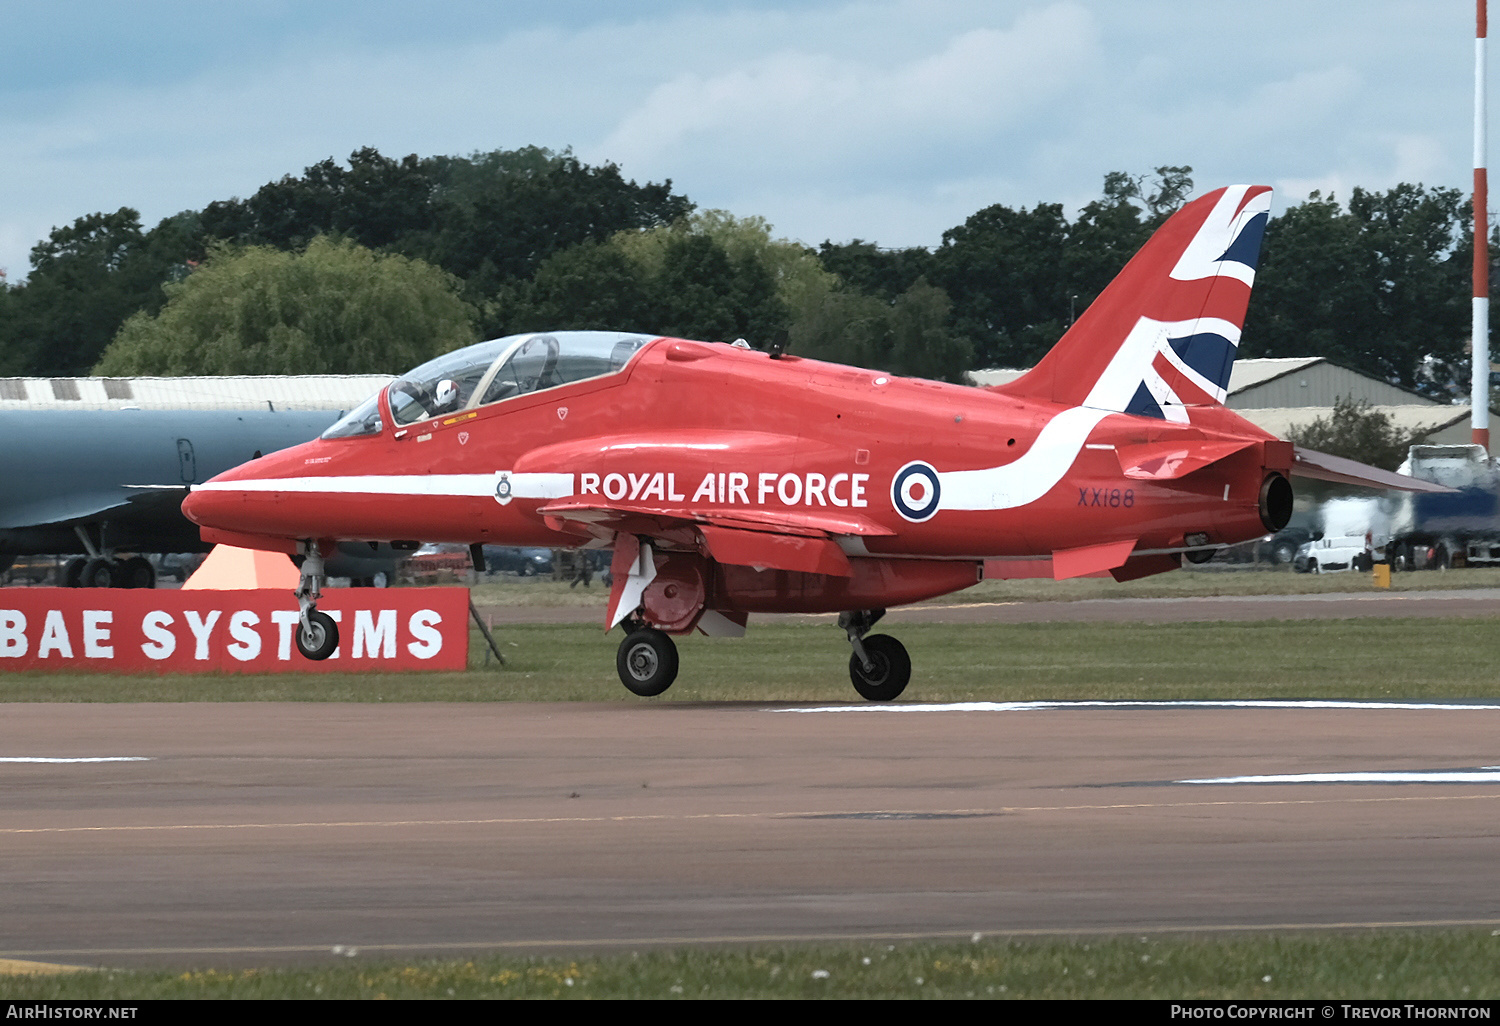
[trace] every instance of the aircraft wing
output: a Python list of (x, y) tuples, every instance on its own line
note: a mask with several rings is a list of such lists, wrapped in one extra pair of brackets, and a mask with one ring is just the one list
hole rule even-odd
[(689, 511), (665, 511), (648, 507), (570, 499), (548, 504), (539, 510), (556, 530), (570, 524), (604, 539), (621, 532), (696, 547), (703, 546), (719, 563), (840, 576), (850, 576), (848, 558), (836, 540), (838, 536), (869, 537), (891, 535), (891, 531), (855, 514), (812, 512), (777, 512), (735, 509), (697, 509)]
[(188, 491), (184, 485), (166, 486), (128, 486), (125, 492), (113, 488), (97, 492), (81, 492), (49, 497), (33, 502), (8, 505), (0, 516), (0, 529), (10, 530), (53, 525), (90, 522), (98, 520), (130, 518), (144, 514), (179, 513), (181, 504)]
[(1345, 458), (1335, 456), (1296, 446), (1291, 473), (1298, 476), (1334, 482), (1386, 489), (1419, 492), (1450, 493), (1456, 490), (1442, 485), (1383, 470)]

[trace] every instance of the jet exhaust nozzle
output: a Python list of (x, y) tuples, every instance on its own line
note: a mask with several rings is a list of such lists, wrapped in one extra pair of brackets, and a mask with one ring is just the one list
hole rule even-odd
[(1294, 497), (1293, 490), (1287, 478), (1280, 473), (1274, 471), (1267, 474), (1260, 489), (1258, 507), (1261, 522), (1268, 532), (1274, 533), (1283, 529), (1291, 519)]

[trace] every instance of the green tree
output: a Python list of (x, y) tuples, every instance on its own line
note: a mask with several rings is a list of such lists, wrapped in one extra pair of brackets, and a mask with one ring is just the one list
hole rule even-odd
[(109, 213), (96, 213), (77, 218), (71, 225), (56, 228), (31, 250), (31, 272), (25, 284), (13, 292), (7, 326), (7, 363), (21, 373), (83, 374), (99, 355), (125, 316), (134, 311), (155, 287), (154, 269), (144, 258), (146, 243), (138, 212), (128, 207)]
[(790, 330), (792, 349), (800, 355), (906, 375), (961, 382), (973, 359), (969, 343), (948, 329), (950, 303), (945, 293), (919, 276), (908, 289), (892, 301), (843, 289), (830, 292), (803, 307)]
[(692, 203), (671, 191), (671, 182), (640, 185), (624, 179), (616, 165), (588, 166), (566, 151), (559, 153), (536, 147), (454, 156), (388, 158), (369, 146), (351, 153), (346, 167), (330, 158), (262, 187), (249, 198), (213, 202), (202, 213), (204, 235), (237, 243), (297, 250), (319, 235), (334, 235), (436, 264), (463, 280), (465, 296), (485, 310), (503, 288), (530, 278), (548, 257), (585, 241), (603, 242), (619, 231), (664, 225), (691, 212)]
[(1351, 397), (1338, 397), (1329, 416), (1317, 418), (1307, 425), (1294, 427), (1288, 431), (1288, 441), (1308, 449), (1354, 460), (1392, 472), (1406, 459), (1409, 447), (1416, 439), (1397, 428), (1389, 416), (1371, 407), (1368, 399), (1356, 401)]
[(1450, 366), (1463, 361), (1469, 328), (1470, 208), (1458, 191), (1403, 184), (1381, 194), (1354, 188), (1347, 211), (1333, 198), (1316, 193), (1269, 223), (1262, 261), (1246, 321), (1242, 356), (1322, 356), (1381, 378), (1421, 390), (1435, 387), (1418, 375), (1426, 356)]
[(971, 346), (977, 367), (1031, 366), (1054, 345), (1075, 319), (1112, 280), (1161, 222), (1180, 206), (1192, 188), (1191, 167), (1157, 167), (1154, 178), (1111, 172), (1105, 176), (1102, 198), (1085, 206), (1071, 223), (1058, 203), (1016, 210), (999, 204), (983, 209), (944, 234), (942, 246), (933, 254), (932, 282), (945, 290), (953, 304), (951, 329)]
[(1071, 291), (1063, 268), (1069, 225), (1060, 204), (1041, 204), (1034, 208), (1016, 210), (997, 204), (971, 215), (963, 224), (944, 233), (942, 245), (934, 255), (934, 282), (946, 292), (953, 304), (954, 329), (971, 343), (979, 366), (1030, 366), (1060, 338), (1069, 316)]
[(1155, 179), (1145, 175), (1132, 176), (1124, 172), (1116, 171), (1106, 173), (1103, 190), (1105, 204), (1111, 206), (1139, 205), (1144, 211), (1146, 224), (1151, 231), (1163, 224), (1166, 219), (1186, 202), (1193, 189), (1192, 166), (1161, 166), (1154, 169)]
[(436, 267), (404, 257), (379, 254), (350, 242), (317, 238), (300, 254), (265, 247), (219, 248), (185, 279), (166, 286), (168, 300), (158, 316), (138, 312), (127, 320), (93, 371), (102, 375), (276, 374), (397, 372), (475, 340), (473, 309), (457, 295), (457, 281)]
[(786, 341), (789, 313), (779, 294), (774, 273), (751, 247), (732, 254), (716, 237), (698, 231), (620, 233), (604, 244), (587, 242), (548, 257), (531, 280), (502, 291), (497, 319), (506, 333), (532, 330), (610, 327), (721, 341), (744, 337), (763, 347)]
[(611, 239), (611, 244), (618, 247), (651, 278), (662, 273), (671, 252), (689, 238), (703, 236), (713, 241), (735, 265), (742, 267), (757, 265), (768, 276), (781, 303), (789, 310), (795, 309), (809, 298), (828, 291), (836, 285), (837, 279), (825, 269), (814, 252), (801, 244), (772, 236), (772, 227), (761, 217), (737, 218), (723, 210), (704, 210), (646, 230), (621, 232)]

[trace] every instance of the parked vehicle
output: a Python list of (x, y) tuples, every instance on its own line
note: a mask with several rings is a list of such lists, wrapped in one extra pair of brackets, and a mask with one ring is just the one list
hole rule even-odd
[(1391, 537), (1385, 553), (1392, 570), (1445, 569), (1450, 567), (1500, 565), (1500, 465), (1479, 445), (1415, 445), (1399, 472), (1456, 489), (1447, 493), (1402, 493), (1391, 499)]
[(553, 568), (552, 549), (537, 547), (484, 546), (483, 551), (487, 572), (513, 573), (524, 577), (551, 574)]
[(1281, 531), (1265, 537), (1259, 544), (1259, 558), (1276, 565), (1292, 565), (1300, 547), (1319, 538), (1321, 533), (1304, 526), (1289, 526)]
[(1369, 533), (1362, 536), (1345, 536), (1325, 537), (1303, 543), (1298, 549), (1293, 560), (1293, 567), (1297, 572), (1320, 573), (1350, 570), (1369, 571), (1373, 566), (1375, 561)]

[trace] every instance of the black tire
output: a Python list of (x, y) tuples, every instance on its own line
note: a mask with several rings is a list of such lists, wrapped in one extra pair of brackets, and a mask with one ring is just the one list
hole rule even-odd
[(1287, 543), (1283, 543), (1273, 547), (1271, 562), (1275, 565), (1281, 565), (1290, 564), (1294, 559), (1296, 552), (1295, 547)]
[(82, 557), (76, 557), (65, 562), (62, 572), (62, 586), (70, 588), (77, 588), (81, 586), (82, 572), (88, 561)]
[(117, 565), (111, 560), (99, 558), (88, 560), (82, 568), (79, 579), (79, 587), (88, 588), (110, 588), (115, 586), (117, 577)]
[(327, 659), (338, 646), (338, 626), (329, 615), (320, 611), (313, 610), (308, 613), (308, 624), (305, 628), (299, 623), (296, 632), (296, 644), (300, 653), (307, 659), (318, 661)]
[(851, 655), (850, 664), (851, 680), (857, 692), (868, 701), (892, 701), (902, 693), (909, 682), (911, 670), (910, 658), (904, 646), (895, 638), (887, 635), (869, 635), (862, 639), (863, 648), (873, 664), (872, 671), (866, 672), (858, 654)]
[(156, 572), (151, 563), (143, 557), (137, 556), (121, 561), (118, 565), (116, 581), (118, 587), (133, 589), (154, 589), (156, 585)]
[(679, 666), (678, 652), (672, 639), (660, 631), (650, 628), (642, 628), (627, 635), (620, 645), (617, 655), (617, 671), (624, 686), (637, 696), (650, 697), (661, 694), (674, 682)]

